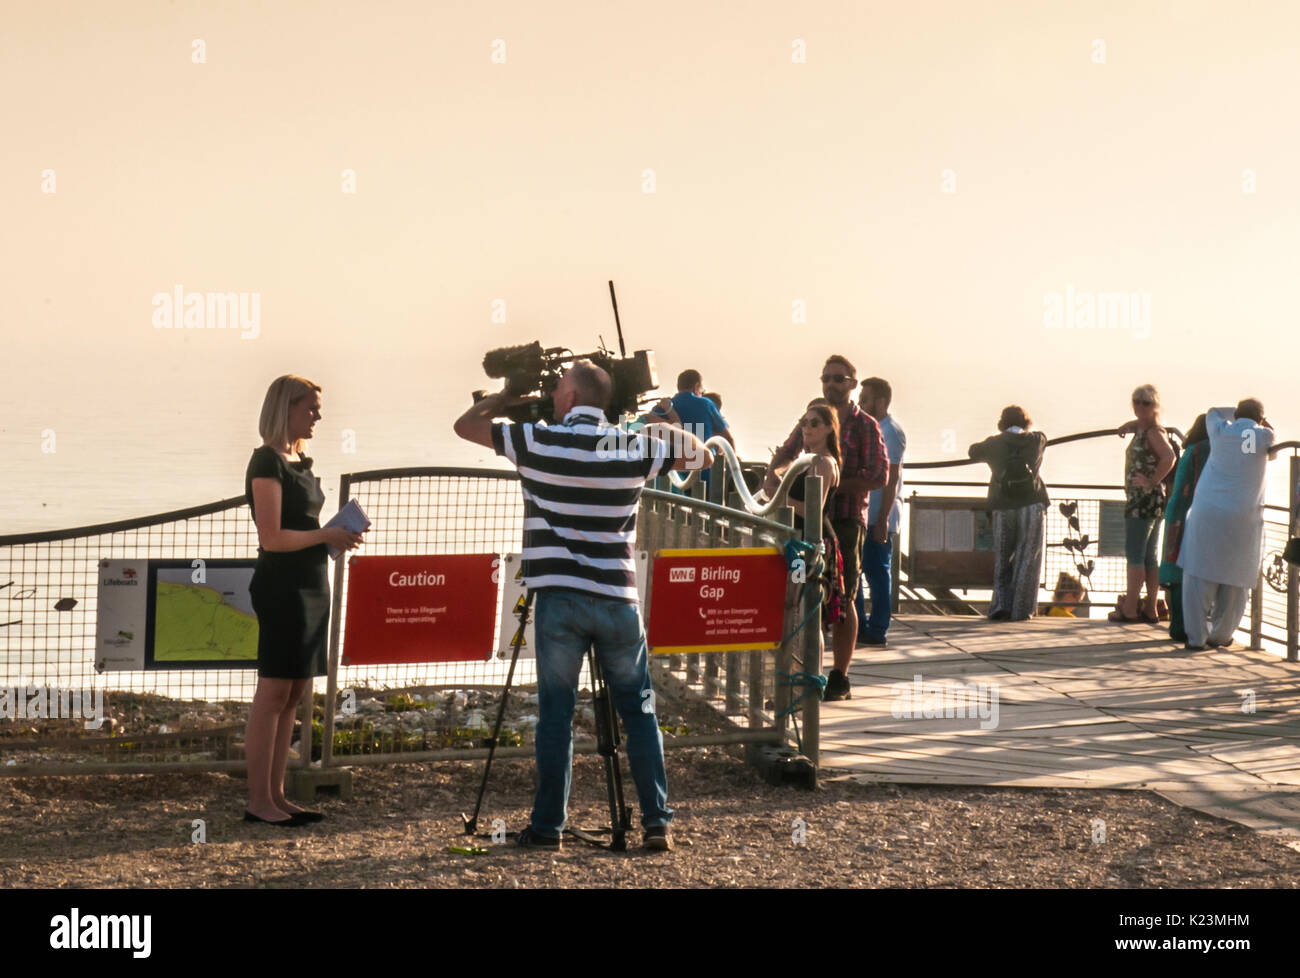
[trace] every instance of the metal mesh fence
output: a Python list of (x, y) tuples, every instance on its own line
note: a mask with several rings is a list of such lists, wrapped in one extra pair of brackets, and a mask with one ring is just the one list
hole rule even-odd
[[(1046, 511), (1044, 538), (1045, 542), (1042, 587), (1048, 593), (1044, 600), (1049, 600), (1061, 573), (1079, 578), (1090, 593), (1117, 594), (1126, 589), (1126, 563), (1123, 555), (1102, 555), (1100, 546), (1103, 499), (1098, 496), (1087, 497), (1062, 491), (1052, 493), (1052, 500)], [(1087, 537), (1088, 546), (1082, 550), (1072, 549), (1066, 545), (1065, 540), (1078, 540)], [(1080, 563), (1086, 564), (1090, 559), (1094, 565), (1090, 575), (1084, 575), (1077, 569)], [(1078, 520), (1079, 526), (1077, 532), (1069, 525), (1070, 514)], [(1115, 494), (1106, 496), (1106, 501), (1122, 499), (1117, 490)]]
[[(241, 496), (203, 506), (147, 518), (69, 530), (0, 537), (0, 685), (21, 703), (11, 721), (0, 726), (0, 774), (36, 766), (43, 770), (91, 758), (121, 764), (235, 760), (235, 732), (242, 739), (245, 705), (257, 682), (253, 669), (200, 669), (96, 671), (97, 592), (99, 561), (106, 559), (255, 558), (256, 528)], [(100, 701), (106, 721), (99, 727), (87, 728), (89, 703)], [(83, 713), (72, 718), (54, 700), (80, 698)]]
[[(508, 673), (509, 659), (493, 656), (485, 661), (378, 665), (341, 665), (346, 652), (347, 609), (348, 563), (343, 559), (335, 569), (335, 613), (331, 626), (337, 653), (337, 687), (331, 722), (326, 724), (322, 708), (314, 725), (314, 756), (324, 756), (326, 764), (420, 756), (436, 756), (439, 752), (483, 748), (490, 738)], [(365, 555), (429, 555), (512, 552), (520, 549), (524, 509), (515, 472), (463, 469), (403, 469), (360, 473), (343, 476), (339, 504), (353, 498), (372, 521), (363, 546)], [(499, 743), (508, 748), (530, 745), (536, 717), (535, 660), (521, 656), (515, 671)], [(581, 695), (576, 719), (580, 738), (592, 724), (593, 714)], [(330, 751), (320, 749), (327, 729), (330, 737)], [(501, 631), (499, 609), (492, 634)], [(579, 688), (588, 686), (584, 665)]]
[[(93, 527), (0, 537), (0, 696), (43, 699), (42, 713), (0, 724), (0, 773), (64, 773), (90, 761), (125, 769), (157, 770), (170, 765), (233, 767), (242, 763), (243, 727), (256, 680), (255, 669), (156, 669), (98, 672), (95, 667), (98, 569), (104, 559), (253, 559), (257, 551), (256, 528), (242, 496), (199, 507)], [(482, 747), (489, 732), (509, 663), (484, 649), (485, 661), (338, 668), (336, 701), (328, 705), (317, 684), (311, 756), (321, 756), (327, 706), (335, 726), (330, 744), (338, 762)], [(363, 552), (375, 555), (501, 553), (517, 551), (522, 537), (522, 501), (514, 472), (473, 469), (402, 469), (344, 475), (340, 502), (354, 497), (373, 521)], [(653, 657), (657, 684), (680, 709), (665, 716), (666, 745), (784, 730), (779, 715), (791, 696), (777, 674), (802, 670), (802, 650), (792, 642), (785, 659), (768, 651)], [(637, 548), (783, 545), (793, 530), (694, 499), (652, 492), (643, 497)], [(1083, 555), (1096, 561), (1089, 587), (1095, 595), (1118, 593), (1125, 585), (1124, 557), (1098, 555), (1102, 500), (1118, 498), (1118, 489), (1091, 492), (1055, 488), (1047, 518), (1042, 600), (1049, 600), (1059, 572), (1074, 573), (1079, 555), (1061, 542), (1068, 536), (1088, 535), (1091, 545)], [(1266, 582), (1261, 591), (1263, 637), (1274, 644), (1286, 642), (1286, 567), (1276, 566), (1288, 536), (1285, 509), (1270, 506), (1263, 547)], [(529, 743), (536, 710), (534, 661), (521, 657), (502, 743), (522, 749)], [(347, 562), (335, 575), (337, 653), (345, 651)], [(87, 728), (85, 702), (101, 696), (107, 723)], [(591, 727), (590, 702), (579, 702), (578, 742)], [(1072, 534), (1059, 504), (1074, 503), (1080, 529)], [(68, 715), (70, 693), (83, 702), (83, 716)], [(787, 635), (797, 621), (787, 598)]]
[[(1127, 587), (1125, 557), (1117, 551), (1123, 539), (1114, 535), (1120, 529), (1119, 509), (1113, 507), (1124, 499), (1120, 486), (1100, 486), (1082, 490), (1072, 487), (1047, 486), (1052, 499), (1045, 513), (1044, 554), (1039, 600), (1045, 605), (1051, 603), (1060, 573), (1080, 578), (1089, 593), (1088, 600), (1093, 607), (1109, 608)], [(1257, 592), (1262, 603), (1261, 636), (1267, 649), (1274, 652), (1284, 652), (1287, 639), (1287, 566), (1280, 556), (1289, 538), (1287, 507), (1272, 505), (1266, 507), (1261, 570), (1265, 580)], [(968, 496), (978, 489), (977, 483), (926, 481), (932, 495), (948, 494)], [(1107, 503), (1112, 507), (1108, 516), (1112, 530), (1103, 549), (1102, 510)], [(1238, 630), (1244, 642), (1251, 631), (1249, 610)], [(1082, 550), (1067, 546), (1066, 539), (1077, 540), (1086, 536), (1088, 543)], [(1091, 560), (1094, 566), (1089, 577), (1081, 574), (1077, 566)], [(1080, 524), (1076, 530), (1068, 524), (1072, 514)], [(909, 524), (905, 514), (900, 524), (905, 527)], [(905, 507), (909, 501), (905, 496), (901, 501)], [(985, 593), (977, 589), (970, 589), (977, 594)]]
[(1288, 565), (1282, 559), (1282, 553), (1290, 536), (1286, 510), (1279, 507), (1269, 507), (1266, 514), (1262, 552), (1262, 569), (1265, 579), (1259, 592), (1262, 599), (1261, 634), (1266, 641), (1285, 647), (1287, 639), (1287, 583)]

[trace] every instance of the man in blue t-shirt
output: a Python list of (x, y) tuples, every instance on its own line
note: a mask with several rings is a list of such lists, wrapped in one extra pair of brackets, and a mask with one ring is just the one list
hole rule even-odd
[[(862, 409), (875, 418), (885, 442), (889, 463), (889, 476), (886, 485), (871, 492), (862, 557), (862, 582), (856, 590), (855, 601), (859, 621), (858, 643), (875, 646), (886, 646), (892, 603), (891, 558), (900, 518), (901, 470), (907, 439), (902, 428), (889, 412), (892, 395), (891, 385), (881, 378), (871, 377), (862, 382), (859, 404)], [(871, 612), (869, 618), (865, 612), (865, 591), (870, 588)]]
[[(724, 419), (712, 401), (703, 396), (704, 388), (701, 374), (698, 370), (688, 369), (679, 374), (677, 381), (677, 394), (671, 399), (672, 413), (668, 414), (656, 407), (650, 414), (668, 419), (670, 423), (680, 424), (702, 441), (706, 441), (715, 434), (722, 437), (735, 447), (735, 442)], [(709, 485), (710, 469), (705, 469), (701, 476), (705, 485)]]

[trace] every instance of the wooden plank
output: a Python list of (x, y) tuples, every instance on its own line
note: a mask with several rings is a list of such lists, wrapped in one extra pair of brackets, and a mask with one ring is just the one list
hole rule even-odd
[[(863, 780), (919, 783), (1168, 789), (1242, 796), (1300, 785), (1300, 672), (1270, 656), (1241, 649), (1188, 655), (1153, 628), (1053, 619), (1001, 624), (980, 619), (907, 617), (896, 621), (889, 649), (861, 649), (849, 671), (854, 700), (824, 706), (821, 717), (822, 768)], [(998, 693), (998, 726), (985, 729), (979, 717), (894, 717), (900, 692), (911, 697), (912, 679), (916, 676), (947, 691), (982, 683)], [(1242, 714), (1243, 690), (1254, 690), (1257, 712)], [(1300, 826), (1299, 801), (1286, 817)]]

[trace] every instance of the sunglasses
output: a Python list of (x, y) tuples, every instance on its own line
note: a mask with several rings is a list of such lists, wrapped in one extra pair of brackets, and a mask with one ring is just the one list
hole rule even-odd
[(800, 423), (801, 427), (816, 428), (821, 427), (824, 423), (822, 419), (816, 416), (812, 417), (803, 418)]
[(820, 379), (824, 383), (832, 382), (837, 383), (853, 380), (854, 376), (846, 374), (840, 373), (838, 374), (823, 374)]
[(1134, 406), (1143, 406), (1145, 407), (1154, 406), (1154, 402), (1149, 400), (1144, 400), (1134, 399), (1132, 402)]

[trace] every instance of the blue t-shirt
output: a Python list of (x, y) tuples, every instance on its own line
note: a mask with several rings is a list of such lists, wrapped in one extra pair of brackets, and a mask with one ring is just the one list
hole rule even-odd
[[(680, 391), (670, 401), (685, 427), (703, 441), (728, 428), (717, 407), (711, 400), (688, 391)], [(710, 484), (711, 469), (705, 469), (700, 476), (706, 486)]]
[[(887, 454), (891, 465), (901, 465), (906, 447), (906, 434), (893, 417), (888, 415), (877, 422), (885, 442)], [(901, 510), (901, 500), (903, 488), (900, 474), (900, 481), (889, 517), (888, 532), (893, 533), (898, 532)], [(879, 513), (884, 491), (884, 487), (871, 491), (868, 514), (868, 527), (874, 526)]]
[(716, 406), (711, 400), (688, 391), (677, 392), (672, 400), (673, 407), (685, 425), (691, 425), (689, 430), (698, 437), (705, 441), (714, 434), (727, 430), (727, 426)]

